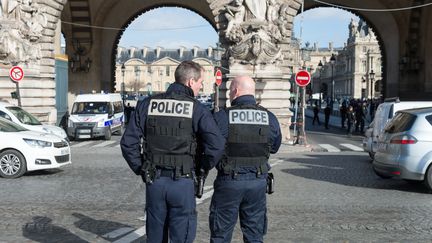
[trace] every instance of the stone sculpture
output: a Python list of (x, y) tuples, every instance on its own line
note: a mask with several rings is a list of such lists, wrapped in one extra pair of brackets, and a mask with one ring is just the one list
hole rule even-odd
[(224, 15), (227, 20), (226, 30), (225, 28), (224, 36), (228, 43), (232, 46), (228, 52), (230, 63), (237, 63), (259, 65), (272, 64), (282, 59), (281, 51), (278, 45), (281, 41), (289, 39), (291, 35), (291, 28), (289, 18), (289, 4), (280, 2), (280, 0), (232, 0), (230, 4), (225, 6), (225, 10)]
[(26, 63), (39, 61), (41, 57), (41, 50), (39, 41), (43, 34), (43, 31), (48, 23), (45, 10), (31, 0), (0, 0), (1, 5), (0, 32), (0, 63), (6, 64), (17, 63)]

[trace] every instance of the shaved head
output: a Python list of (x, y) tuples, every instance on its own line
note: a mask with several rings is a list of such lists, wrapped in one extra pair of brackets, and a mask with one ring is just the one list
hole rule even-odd
[(240, 96), (247, 95), (255, 95), (255, 82), (251, 77), (247, 76), (239, 76), (235, 77), (230, 86), (230, 101), (232, 101), (236, 98)]

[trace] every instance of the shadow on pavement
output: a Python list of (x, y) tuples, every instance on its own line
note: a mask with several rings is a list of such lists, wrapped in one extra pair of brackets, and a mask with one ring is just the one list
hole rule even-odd
[(74, 234), (68, 230), (62, 227), (52, 224), (52, 219), (44, 216), (34, 216), (32, 222), (26, 223), (22, 228), (23, 236), (33, 241), (37, 242), (52, 243), (56, 242), (69, 243), (85, 243), (87, 242)]
[(401, 191), (421, 193), (429, 194), (429, 190), (420, 183), (411, 183), (403, 180), (393, 179), (383, 179), (379, 177), (373, 172), (372, 165), (367, 159), (359, 163), (359, 160), (353, 158), (358, 156), (365, 157), (361, 155), (345, 155), (309, 154), (305, 157), (293, 157), (285, 160), (290, 162), (294, 162), (306, 168), (297, 168), (283, 169), (282, 172), (309, 179), (334, 183), (348, 186), (381, 189), (397, 190)]

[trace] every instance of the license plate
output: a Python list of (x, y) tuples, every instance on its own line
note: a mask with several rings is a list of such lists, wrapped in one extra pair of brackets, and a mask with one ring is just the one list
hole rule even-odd
[(91, 136), (89, 135), (78, 135), (78, 138), (91, 138)]
[(69, 149), (63, 149), (60, 151), (61, 155), (64, 155), (69, 154)]
[(91, 130), (89, 129), (83, 129), (79, 130), (79, 133), (91, 133)]

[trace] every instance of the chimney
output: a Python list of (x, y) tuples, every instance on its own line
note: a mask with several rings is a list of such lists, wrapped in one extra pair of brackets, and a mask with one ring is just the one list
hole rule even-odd
[(213, 54), (213, 49), (210, 45), (208, 48), (208, 53), (207, 53), (209, 58), (211, 58)]
[(138, 56), (137, 53), (138, 55), (137, 51), (138, 53), (138, 48), (134, 46), (131, 47), (130, 57), (133, 58)]
[(333, 42), (329, 42), (329, 49), (332, 53), (333, 49)]
[(199, 47), (195, 46), (193, 48), (193, 56), (196, 57), (197, 57), (198, 53), (198, 51)]
[(160, 52), (161, 54), (162, 47), (158, 46), (156, 49), (156, 58), (159, 58), (160, 56)]
[(185, 52), (186, 47), (182, 46), (180, 46), (179, 53), (179, 57), (180, 59), (183, 58), (184, 50)]
[(120, 57), (121, 59), (122, 53), (125, 49), (124, 47), (120, 47), (120, 45), (117, 49), (117, 56), (116, 54), (118, 60)]
[(149, 48), (146, 46), (144, 46), (142, 50), (143, 54), (143, 59), (145, 59), (147, 55), (148, 51)]

